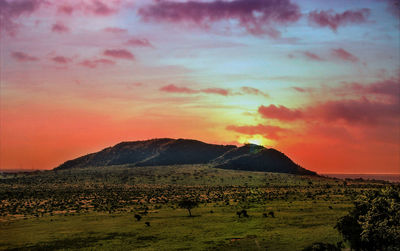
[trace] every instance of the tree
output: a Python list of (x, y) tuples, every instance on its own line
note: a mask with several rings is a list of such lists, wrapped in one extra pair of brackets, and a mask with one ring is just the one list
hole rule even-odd
[(193, 208), (198, 206), (198, 202), (192, 199), (188, 199), (186, 198), (182, 200), (178, 203), (179, 208), (180, 207), (188, 210), (189, 216), (190, 217), (192, 216), (191, 212), (191, 208), (192, 210)]
[(339, 219), (336, 227), (346, 241), (350, 243), (351, 248), (358, 250), (372, 251), (373, 250), (399, 250), (400, 244), (400, 186), (392, 186), (379, 191), (369, 191), (359, 196), (354, 203), (355, 207), (351, 210), (349, 214)]

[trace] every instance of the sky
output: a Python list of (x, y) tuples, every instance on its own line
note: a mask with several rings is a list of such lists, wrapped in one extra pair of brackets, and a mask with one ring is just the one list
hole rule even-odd
[(52, 169), (67, 160), (123, 142), (156, 138), (189, 138), (217, 144), (235, 144), (254, 143), (277, 149), (305, 168), (321, 173), (400, 173), (400, 13), (398, 0), (340, 0), (336, 1), (244, 0), (171, 1), (133, 0), (0, 0), (1, 31), (0, 36), (0, 169)]

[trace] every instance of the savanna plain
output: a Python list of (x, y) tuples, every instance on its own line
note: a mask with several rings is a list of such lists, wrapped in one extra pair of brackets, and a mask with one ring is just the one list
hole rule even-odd
[[(144, 167), (133, 167), (126, 166), (96, 167), (51, 171), (39, 171), (31, 173), (2, 173), (0, 181), (0, 250), (7, 250), (215, 250), (304, 250), (316, 243), (327, 243), (348, 248), (335, 226), (339, 218), (347, 214), (352, 207), (354, 198), (361, 193), (372, 190), (379, 190), (393, 185), (385, 181), (343, 180), (318, 176), (306, 176), (272, 173), (226, 170), (214, 168), (208, 165), (187, 165)], [(184, 206), (183, 200), (193, 201), (194, 205)]]

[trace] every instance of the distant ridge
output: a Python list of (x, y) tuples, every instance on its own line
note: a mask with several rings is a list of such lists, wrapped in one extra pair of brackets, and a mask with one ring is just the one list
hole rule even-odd
[(57, 167), (56, 170), (102, 166), (123, 165), (129, 164), (130, 167), (139, 166), (158, 166), (171, 165), (194, 164), (208, 164), (212, 165), (216, 168), (253, 171), (287, 173), (305, 175), (316, 175), (316, 173), (303, 168), (296, 164), (284, 154), (274, 149), (256, 145), (249, 144), (239, 147), (232, 145), (222, 145), (210, 144), (195, 140), (185, 139), (160, 138), (142, 141), (122, 142), (112, 147), (106, 148), (98, 152), (89, 154), (72, 160), (69, 160)]

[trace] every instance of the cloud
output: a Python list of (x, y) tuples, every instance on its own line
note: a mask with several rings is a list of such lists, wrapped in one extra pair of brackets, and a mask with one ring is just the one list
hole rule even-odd
[(393, 78), (391, 79), (387, 79), (369, 84), (370, 85), (366, 85), (359, 83), (355, 82), (351, 83), (345, 83), (343, 88), (339, 88), (342, 89), (348, 92), (349, 90), (353, 92), (360, 93), (363, 95), (371, 94), (380, 95), (385, 95), (391, 97), (396, 100), (400, 99), (400, 80), (398, 79)]
[(126, 43), (126, 45), (132, 46), (145, 47), (153, 47), (152, 45), (147, 39), (143, 38), (133, 38), (129, 39)]
[(334, 100), (300, 109), (290, 109), (284, 106), (277, 107), (273, 105), (267, 107), (263, 106), (259, 107), (258, 112), (263, 118), (270, 119), (276, 119), (282, 121), (292, 121), (296, 120), (315, 121), (323, 121), (327, 122), (342, 121), (352, 124), (356, 123), (359, 124), (368, 124), (372, 125), (391, 118), (399, 118), (400, 110), (399, 104), (393, 103), (387, 103), (372, 101), (364, 97), (359, 99), (354, 99)]
[(284, 25), (298, 21), (301, 17), (301, 13), (298, 5), (288, 0), (244, 0), (222, 1), (217, 0), (208, 2), (192, 1), (184, 2), (162, 1), (157, 1), (153, 4), (139, 9), (138, 14), (146, 21), (154, 21), (176, 23), (191, 23), (203, 28), (209, 28), (213, 23), (223, 21), (230, 22), (234, 20), (249, 33), (255, 35), (261, 35), (266, 34), (272, 37), (276, 38), (280, 36), (280, 32), (273, 27), (275, 25)]
[(379, 124), (386, 124), (390, 125), (394, 120), (400, 121), (400, 81), (396, 78), (391, 79), (387, 79), (368, 84), (352, 83), (345, 83), (341, 86), (336, 88), (324, 89), (320, 93), (321, 96), (325, 96), (325, 92), (335, 95), (340, 98), (312, 104), (302, 108), (295, 109), (291, 109), (284, 106), (278, 106), (273, 105), (267, 106), (260, 106), (258, 112), (263, 118), (270, 119), (276, 119), (282, 121), (288, 121), (301, 120), (309, 122), (317, 121), (327, 123), (341, 121), (345, 122), (349, 125), (364, 124), (362, 125), (373, 126)]
[(95, 15), (102, 16), (109, 16), (114, 14), (118, 12), (119, 11), (115, 8), (110, 7), (106, 4), (103, 2), (98, 0), (94, 0), (90, 5), (85, 6), (85, 10)]
[(174, 93), (183, 93), (190, 94), (199, 93), (199, 91), (184, 87), (179, 87), (172, 84), (166, 86), (164, 86), (160, 88), (160, 91)]
[(110, 1), (90, 0), (86, 0), (88, 1), (81, 2), (75, 1), (71, 1), (67, 4), (64, 3), (58, 6), (57, 11), (59, 13), (67, 15), (72, 15), (74, 12), (79, 11), (83, 11), (84, 13), (101, 17), (104, 16), (104, 17), (113, 15), (117, 13), (118, 13), (118, 5), (122, 2), (120, 1)]
[(127, 31), (128, 30), (116, 27), (109, 27), (102, 29), (106, 32), (110, 33), (119, 34), (126, 33)]
[(346, 122), (350, 124), (355, 123), (360, 124), (368, 124), (373, 125), (386, 120), (394, 118), (399, 118), (400, 112), (400, 105), (395, 103), (384, 103), (375, 101), (371, 101), (364, 97), (363, 98), (351, 100), (345, 100), (329, 101), (317, 106), (308, 108), (308, 115), (312, 117), (320, 118), (328, 122), (333, 121), (341, 120)]
[(95, 68), (100, 65), (115, 65), (115, 62), (111, 60), (107, 59), (98, 59), (94, 60), (84, 60), (79, 64), (85, 67), (91, 68)]
[(60, 13), (70, 15), (72, 14), (74, 10), (73, 6), (69, 5), (62, 5), (58, 7), (57, 11)]
[(38, 61), (39, 59), (37, 57), (31, 56), (23, 52), (12, 52), (11, 55), (13, 58), (20, 62), (21, 62)]
[(325, 60), (316, 54), (308, 51), (305, 51), (304, 54), (306, 57), (307, 58), (311, 60), (318, 61), (323, 61)]
[(258, 109), (258, 113), (264, 118), (272, 119), (276, 119), (284, 121), (291, 121), (302, 118), (303, 116), (303, 112), (297, 109), (290, 109), (284, 106), (279, 106), (272, 105), (268, 106), (260, 106)]
[(160, 91), (174, 93), (194, 94), (198, 93), (215, 94), (225, 96), (227, 96), (231, 94), (230, 90), (225, 89), (221, 88), (209, 88), (197, 90), (185, 87), (179, 87), (172, 84), (169, 85), (165, 86), (164, 86), (160, 88)]
[(248, 87), (244, 86), (245, 87), (241, 87), (241, 91), (246, 94), (255, 95), (260, 95), (265, 97), (269, 97), (270, 96), (266, 93), (265, 93), (258, 89), (252, 87)]
[(106, 50), (102, 53), (106, 56), (122, 59), (134, 60), (135, 59), (134, 55), (130, 52), (124, 49), (108, 49)]
[(0, 0), (0, 18), (2, 23), (1, 25), (4, 29), (9, 35), (14, 36), (17, 32), (19, 25), (14, 20), (22, 16), (27, 16), (31, 14), (39, 8), (44, 1), (40, 0), (24, 0), (14, 1)]
[(332, 51), (332, 55), (342, 60), (352, 62), (354, 63), (359, 61), (359, 60), (356, 56), (345, 50), (341, 48), (337, 48), (339, 49), (333, 49)]
[(211, 94), (216, 94), (224, 96), (227, 96), (231, 94), (230, 90), (225, 89), (221, 88), (208, 88), (200, 90), (200, 92)]
[(308, 18), (309, 22), (317, 25), (321, 27), (329, 27), (332, 31), (336, 32), (340, 26), (344, 26), (350, 24), (358, 24), (367, 22), (367, 19), (370, 14), (370, 10), (366, 8), (362, 9), (356, 10), (348, 10), (341, 13), (336, 13), (332, 10), (324, 11), (313, 11), (308, 14)]
[(303, 88), (299, 87), (292, 87), (293, 89), (299, 92), (303, 92), (301, 93), (307, 92), (307, 90)]
[(71, 60), (72, 59), (61, 56), (56, 56), (52, 58), (52, 62), (53, 61), (60, 64), (66, 64), (70, 62)]
[(275, 140), (279, 140), (282, 136), (282, 133), (286, 132), (288, 130), (277, 126), (275, 126), (265, 125), (259, 124), (255, 126), (240, 126), (230, 125), (225, 128), (228, 130), (247, 135), (262, 135), (263, 137)]
[(241, 92), (233, 92), (232, 90), (223, 88), (214, 88), (216, 87), (211, 88), (197, 89), (198, 90), (185, 87), (179, 87), (173, 84), (172, 84), (161, 87), (159, 90), (165, 92), (175, 93), (192, 94), (204, 93), (207, 94), (215, 94), (225, 96), (241, 95), (245, 94), (254, 95), (261, 95), (266, 97), (270, 97), (265, 93), (255, 88), (249, 87), (242, 87), (240, 88)]
[(70, 31), (70, 29), (66, 26), (63, 24), (59, 22), (56, 23), (52, 25), (52, 29), (50, 29), (54, 32), (61, 33), (66, 33)]

